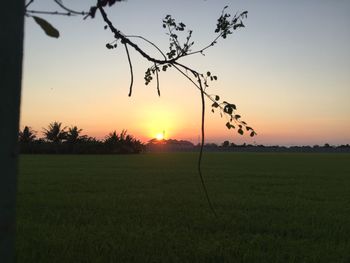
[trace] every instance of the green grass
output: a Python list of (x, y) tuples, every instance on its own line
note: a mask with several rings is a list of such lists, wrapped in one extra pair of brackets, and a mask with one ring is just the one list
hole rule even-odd
[(245, 262), (249, 263), (278, 262), (350, 262), (350, 154), (300, 154), (205, 153), (203, 167), (207, 187), (219, 217), (215, 219), (211, 213), (205, 200), (196, 171), (196, 153), (171, 154), (76, 156), (21, 156), (18, 197), (17, 248), (18, 262), (215, 262)]

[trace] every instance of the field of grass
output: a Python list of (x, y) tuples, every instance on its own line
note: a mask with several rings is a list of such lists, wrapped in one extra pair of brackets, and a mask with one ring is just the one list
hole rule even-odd
[(350, 262), (350, 154), (303, 154), (205, 153), (203, 169), (208, 190), (219, 217), (215, 218), (210, 211), (204, 197), (196, 169), (197, 153), (166, 154), (77, 156), (21, 156), (18, 196), (17, 249), (18, 262), (206, 262), (244, 262), (248, 263), (295, 262)]

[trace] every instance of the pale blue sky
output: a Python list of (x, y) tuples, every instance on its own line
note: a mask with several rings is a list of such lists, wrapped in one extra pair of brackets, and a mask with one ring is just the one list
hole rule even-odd
[[(156, 43), (163, 49), (167, 49), (167, 38), (161, 25), (162, 18), (168, 13), (194, 30), (193, 38), (198, 49), (213, 40), (216, 21), (224, 5), (229, 5), (228, 11), (232, 12), (248, 10), (246, 28), (239, 30), (207, 52), (205, 57), (200, 55), (184, 60), (190, 65), (203, 71), (209, 70), (218, 75), (219, 81), (210, 88), (213, 93), (235, 103), (244, 119), (257, 130), (259, 136), (253, 139), (241, 137), (225, 129), (225, 121), (217, 115), (207, 114), (207, 140), (217, 142), (226, 141), (272, 144), (322, 144), (326, 142), (333, 144), (350, 143), (350, 1), (323, 1), (319, 0), (297, 1), (232, 1), (210, 0), (172, 1), (164, 0), (152, 1), (130, 0), (124, 3), (117, 4), (108, 10), (111, 19), (118, 28), (127, 34), (135, 34), (144, 36)], [(133, 134), (147, 141), (155, 132), (165, 130), (169, 137), (197, 141), (200, 122), (200, 100), (198, 91), (174, 72), (160, 75), (161, 80), (162, 98), (157, 97), (154, 84), (146, 88), (143, 84), (143, 75), (146, 68), (150, 65), (133, 51), (132, 56), (135, 69), (135, 85), (133, 98), (127, 98), (129, 75), (124, 49), (108, 50), (104, 47), (107, 42), (113, 40), (111, 33), (103, 29), (103, 23), (98, 14), (95, 20), (83, 20), (79, 17), (61, 17), (43, 16), (60, 30), (61, 35), (59, 39), (48, 38), (30, 17), (26, 19), (25, 54), (21, 124), (30, 126), (39, 131), (50, 122), (57, 120), (67, 125), (80, 125), (89, 135), (101, 137), (113, 130), (127, 129)], [(66, 1), (67, 5), (80, 9), (87, 9), (95, 1)], [(49, 1), (35, 0), (32, 9), (50, 9)]]

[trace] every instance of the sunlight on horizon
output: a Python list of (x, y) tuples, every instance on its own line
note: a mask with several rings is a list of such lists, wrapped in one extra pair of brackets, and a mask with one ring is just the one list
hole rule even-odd
[(161, 140), (165, 139), (165, 132), (161, 133), (157, 133), (155, 137), (157, 140)]

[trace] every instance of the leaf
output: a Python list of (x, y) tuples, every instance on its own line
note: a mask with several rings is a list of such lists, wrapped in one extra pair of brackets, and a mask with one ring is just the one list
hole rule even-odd
[(236, 110), (236, 105), (234, 104), (232, 104), (226, 101), (223, 101), (224, 104), (227, 104), (227, 106), (233, 108), (231, 109)]
[(253, 137), (256, 133), (254, 131), (250, 133), (250, 136)]
[(94, 18), (96, 13), (97, 8), (98, 7), (94, 6), (90, 8), (89, 15), (92, 17), (90, 18)]
[(50, 23), (43, 19), (39, 17), (35, 16), (33, 16), (33, 17), (35, 21), (44, 31), (47, 35), (51, 37), (58, 38), (59, 36), (59, 31), (50, 24)]
[(242, 116), (238, 115), (233, 116), (236, 118), (234, 119), (238, 119)]
[(237, 132), (241, 135), (245, 134), (244, 133), (242, 129), (240, 128)]
[(231, 125), (229, 121), (228, 123), (227, 121), (226, 126), (228, 129), (231, 129)]
[(211, 74), (208, 70), (207, 75), (208, 77), (212, 75)]
[(220, 105), (216, 102), (214, 102), (212, 105), (212, 107), (216, 108)]
[(221, 99), (220, 98), (217, 94), (215, 97), (216, 102), (217, 101)]
[(224, 112), (231, 115), (233, 111), (232, 107), (228, 104), (228, 106), (227, 104), (224, 108)]

